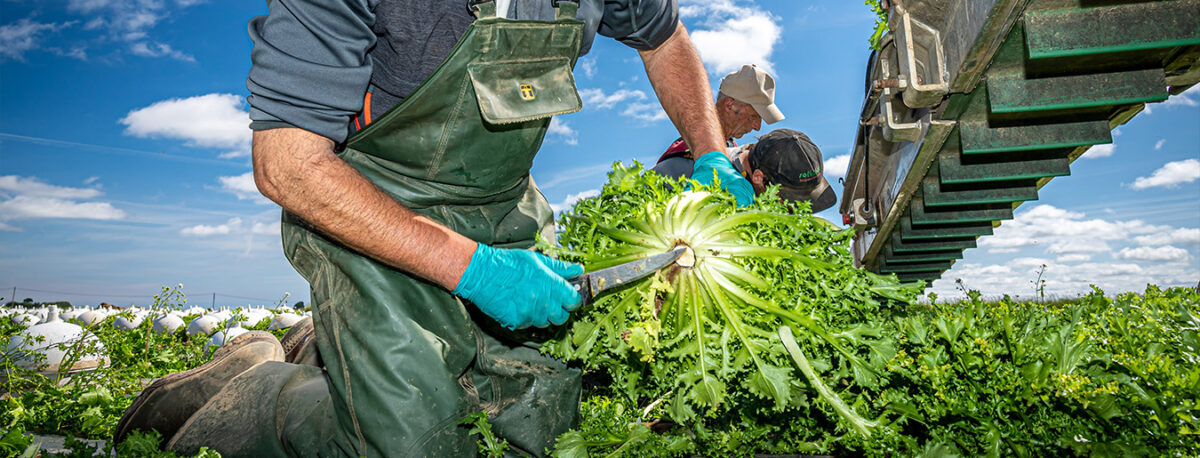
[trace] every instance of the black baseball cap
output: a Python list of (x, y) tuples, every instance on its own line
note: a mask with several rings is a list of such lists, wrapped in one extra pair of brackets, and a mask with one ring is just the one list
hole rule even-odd
[(762, 170), (766, 183), (780, 185), (779, 196), (794, 201), (811, 201), (812, 212), (818, 212), (836, 205), (836, 195), (824, 176), (822, 154), (817, 146), (802, 132), (784, 128), (775, 130), (759, 138), (750, 153), (749, 162), (752, 170)]

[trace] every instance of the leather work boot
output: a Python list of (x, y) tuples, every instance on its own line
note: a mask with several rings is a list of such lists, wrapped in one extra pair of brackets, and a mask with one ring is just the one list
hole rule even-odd
[(312, 366), (322, 368), (324, 367), (316, 342), (314, 325), (311, 317), (305, 317), (290, 328), (280, 341), (285, 353), (285, 362)]
[(114, 443), (122, 443), (129, 433), (136, 430), (156, 430), (165, 438), (171, 438), (188, 419), (235, 376), (263, 362), (283, 360), (284, 352), (280, 343), (271, 333), (263, 331), (250, 331), (235, 338), (215, 351), (210, 361), (200, 366), (187, 371), (167, 375), (152, 382), (134, 401), (126, 410), (115, 430)]

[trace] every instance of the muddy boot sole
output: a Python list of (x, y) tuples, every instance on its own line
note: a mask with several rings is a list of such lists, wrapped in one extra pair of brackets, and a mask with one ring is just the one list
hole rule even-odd
[(265, 361), (281, 361), (284, 356), (283, 348), (273, 335), (264, 331), (251, 331), (235, 338), (215, 351), (210, 361), (191, 370), (167, 375), (152, 382), (125, 411), (114, 432), (114, 442), (119, 444), (125, 440), (130, 432), (137, 430), (156, 430), (165, 438), (171, 438), (184, 423), (227, 383), (239, 374)]
[(324, 368), (316, 342), (315, 328), (311, 317), (306, 317), (288, 330), (281, 340), (285, 355), (285, 362)]

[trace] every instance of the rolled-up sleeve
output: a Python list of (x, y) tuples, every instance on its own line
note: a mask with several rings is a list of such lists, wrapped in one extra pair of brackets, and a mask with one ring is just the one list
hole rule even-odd
[(252, 64), (247, 81), (252, 129), (259, 130), (281, 127), (298, 127), (340, 142), (346, 139), (349, 121), (360, 109), (373, 70), (367, 52), (376, 40), (371, 27), (374, 21), (373, 7), (376, 0), (268, 0), (269, 14), (252, 19), (248, 27), (253, 46), (251, 57)]
[(605, 0), (603, 17), (598, 30), (599, 34), (613, 38), (635, 49), (644, 50), (654, 49), (663, 43), (674, 33), (679, 21), (679, 17), (677, 0)]

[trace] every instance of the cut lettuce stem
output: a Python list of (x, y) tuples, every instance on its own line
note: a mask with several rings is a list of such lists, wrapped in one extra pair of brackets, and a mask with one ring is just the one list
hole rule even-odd
[(870, 437), (872, 429), (878, 425), (878, 421), (869, 421), (858, 415), (835, 393), (821, 380), (800, 349), (790, 326), (780, 326), (779, 335), (784, 346), (808, 381), (818, 392), (821, 397), (831, 404), (835, 411), (856, 431), (865, 436)]

